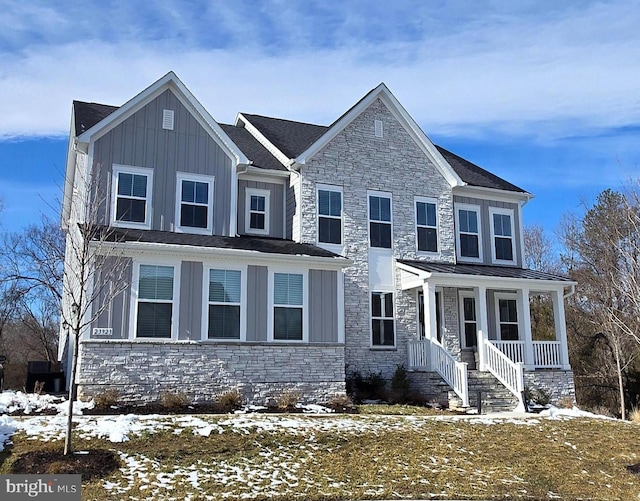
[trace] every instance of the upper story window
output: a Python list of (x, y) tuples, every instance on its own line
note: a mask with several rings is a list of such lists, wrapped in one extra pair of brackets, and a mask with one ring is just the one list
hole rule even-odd
[(490, 207), (489, 212), (491, 225), (492, 247), (492, 258), (494, 262), (501, 263), (515, 263), (514, 219), (513, 210)]
[(209, 339), (241, 339), (241, 301), (242, 286), (241, 282), (242, 274), (241, 270), (217, 269), (210, 269), (208, 279), (208, 323), (206, 332)]
[(342, 245), (342, 188), (324, 185), (319, 185), (317, 189), (318, 231), (318, 243)]
[(136, 268), (137, 276), (137, 288), (136, 319), (135, 323), (136, 327), (135, 335), (139, 338), (172, 338), (174, 310), (174, 299), (175, 295), (174, 286), (174, 267), (148, 264), (141, 264)]
[(269, 219), (270, 197), (270, 191), (252, 188), (247, 188), (245, 192), (246, 201), (245, 204), (245, 232), (249, 234), (269, 235)]
[(111, 221), (114, 226), (120, 226), (149, 229), (151, 225), (151, 198), (153, 173), (153, 169), (119, 165), (114, 165), (112, 176), (112, 212)]
[(456, 207), (457, 221), (456, 235), (457, 239), (457, 255), (460, 260), (478, 262), (482, 262), (482, 248), (480, 216), (480, 207), (473, 205), (459, 204)]
[(305, 340), (304, 315), (305, 302), (304, 285), (305, 279), (303, 273), (273, 273), (273, 340), (296, 341), (301, 341)]
[(213, 223), (213, 178), (208, 176), (204, 176), (192, 174), (178, 173), (177, 178), (177, 185), (176, 230), (181, 231), (195, 233), (211, 234)]
[(415, 203), (416, 215), (416, 226), (417, 248), (419, 252), (438, 253), (438, 248), (437, 210), (437, 202), (433, 199), (429, 199), (416, 197)]
[(394, 304), (392, 292), (371, 292), (371, 299), (372, 336), (372, 347), (395, 346), (394, 323)]
[(377, 192), (369, 192), (369, 225), (370, 247), (381, 248), (386, 248), (390, 249), (392, 246), (392, 228), (391, 205), (391, 195)]

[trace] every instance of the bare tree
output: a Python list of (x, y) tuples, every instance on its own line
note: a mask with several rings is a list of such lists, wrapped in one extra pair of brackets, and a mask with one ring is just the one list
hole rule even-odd
[(127, 272), (127, 263), (119, 249), (113, 229), (104, 224), (106, 201), (102, 188), (96, 181), (101, 178), (97, 170), (86, 175), (82, 170), (77, 170), (72, 200), (68, 201), (70, 205), (69, 219), (66, 223), (65, 261), (62, 284), (62, 297), (61, 320), (62, 328), (68, 333), (69, 347), (71, 351), (71, 367), (69, 387), (68, 412), (64, 452), (65, 456), (72, 453), (73, 407), (77, 392), (77, 376), (80, 342), (82, 336), (111, 304), (113, 300), (128, 287)]
[(637, 334), (640, 323), (640, 311), (636, 294), (640, 293), (640, 288), (636, 288), (640, 271), (639, 251), (640, 225), (639, 207), (633, 193), (626, 195), (610, 190), (606, 190), (599, 195), (595, 204), (587, 209), (583, 218), (569, 217), (565, 219), (562, 234), (566, 251), (563, 258), (570, 274), (578, 283), (577, 295), (572, 304), (579, 314), (589, 319), (591, 326), (590, 338), (602, 340), (609, 349), (612, 368), (616, 378), (621, 417), (626, 418), (625, 378), (628, 371), (638, 357), (639, 339)]

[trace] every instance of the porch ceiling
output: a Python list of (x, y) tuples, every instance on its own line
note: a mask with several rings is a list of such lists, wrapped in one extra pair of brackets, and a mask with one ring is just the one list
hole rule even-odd
[(417, 276), (412, 280), (406, 282), (409, 288), (415, 287), (415, 279), (419, 277), (426, 279), (433, 278), (442, 283), (460, 286), (467, 286), (483, 282), (488, 284), (499, 282), (506, 287), (510, 282), (513, 287), (521, 286), (527, 283), (533, 288), (544, 289), (555, 289), (577, 284), (566, 276), (542, 272), (534, 270), (510, 267), (483, 265), (439, 263), (408, 260), (399, 260), (398, 264), (406, 271)]

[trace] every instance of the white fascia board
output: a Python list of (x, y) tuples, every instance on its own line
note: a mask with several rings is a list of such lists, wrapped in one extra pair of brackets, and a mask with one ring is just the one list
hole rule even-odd
[(73, 187), (75, 180), (76, 160), (76, 151), (77, 139), (75, 133), (75, 111), (72, 103), (71, 112), (70, 128), (65, 170), (65, 178), (62, 196), (63, 196), (61, 218), (61, 226), (64, 230), (68, 229), (70, 214), (71, 216), (71, 202), (73, 191)]
[(284, 154), (259, 131), (250, 121), (250, 120), (241, 113), (238, 113), (236, 117), (235, 124), (237, 126), (241, 123), (248, 132), (273, 155), (286, 167), (291, 163), (291, 159)]
[(381, 83), (364, 97), (350, 110), (343, 116), (322, 136), (306, 150), (295, 159), (297, 164), (304, 164), (343, 130), (379, 97), (395, 117), (411, 135), (416, 143), (427, 156), (432, 159), (436, 167), (451, 186), (461, 186), (465, 184), (459, 177), (423, 131), (390, 91), (385, 84)]
[(513, 203), (523, 205), (535, 197), (534, 195), (526, 192), (515, 192), (497, 189), (493, 188), (479, 187), (468, 185), (453, 188), (453, 196), (460, 196)]
[(172, 244), (141, 242), (114, 243), (108, 242), (92, 242), (91, 247), (101, 254), (111, 254), (139, 259), (143, 256), (147, 257), (154, 256), (175, 256), (199, 260), (216, 259), (233, 261), (256, 265), (271, 265), (278, 263), (287, 266), (297, 263), (314, 269), (339, 270), (351, 266), (353, 261), (343, 257), (323, 257), (300, 255), (268, 253), (256, 251), (237, 249), (214, 248)]
[[(264, 182), (284, 183), (290, 176), (290, 170), (282, 171), (258, 168), (259, 167), (248, 166), (248, 167), (238, 172), (239, 179), (256, 180), (260, 180)], [(266, 180), (263, 178), (275, 178)]]
[(434, 273), (430, 276), (429, 280), (437, 285), (459, 287), (476, 287), (480, 285), (490, 288), (499, 289), (499, 288), (516, 289), (526, 287), (531, 290), (548, 291), (553, 291), (576, 284), (577, 282), (556, 280), (527, 279), (519, 278), (482, 276), (472, 275)]
[(172, 70), (152, 84), (127, 102), (100, 122), (78, 136), (78, 140), (87, 143), (105, 134), (121, 123), (123, 120), (143, 107), (167, 89), (171, 89), (185, 107), (191, 111), (201, 121), (201, 125), (214, 137), (218, 140), (231, 157), (235, 158), (237, 164), (248, 164), (249, 161), (239, 148), (233, 142), (201, 104), (185, 86)]

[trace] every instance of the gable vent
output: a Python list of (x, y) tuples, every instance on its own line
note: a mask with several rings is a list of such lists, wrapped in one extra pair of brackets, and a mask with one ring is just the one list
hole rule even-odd
[(174, 128), (174, 111), (172, 110), (164, 109), (163, 111), (163, 115), (162, 128), (168, 130), (173, 130)]
[(376, 120), (374, 121), (375, 131), (375, 136), (380, 138), (383, 137), (383, 122), (380, 120)]

